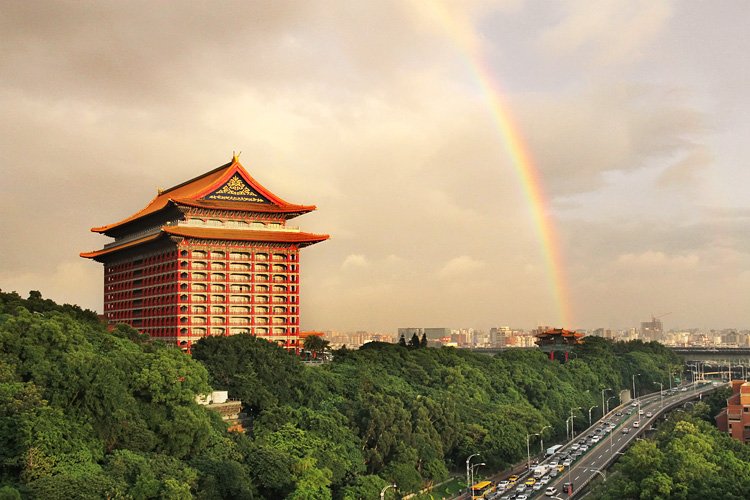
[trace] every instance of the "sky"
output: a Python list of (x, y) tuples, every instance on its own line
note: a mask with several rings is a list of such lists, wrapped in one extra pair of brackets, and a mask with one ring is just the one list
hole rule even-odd
[(0, 110), (0, 290), (40, 290), (45, 297), (102, 311), (102, 265), (78, 256), (110, 241), (89, 229), (117, 221), (143, 208), (159, 188), (170, 187), (228, 162), (236, 150), (244, 167), (262, 184), (288, 202), (317, 205), (318, 210), (290, 222), (309, 232), (331, 234), (331, 239), (301, 251), (301, 321), (303, 329), (394, 332), (399, 327), (509, 327), (627, 328), (661, 315), (665, 328), (750, 328), (750, 171), (746, 165), (750, 154), (750, 2), (740, 1), (579, 0), (358, 1), (86, 2), (7, 1), (0, 13)]

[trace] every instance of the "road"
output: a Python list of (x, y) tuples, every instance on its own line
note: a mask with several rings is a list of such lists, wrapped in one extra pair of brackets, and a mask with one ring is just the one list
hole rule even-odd
[[(629, 403), (615, 408), (605, 417), (578, 435), (572, 442), (568, 442), (556, 455), (540, 463), (545, 465), (572, 450), (570, 445), (585, 442), (604, 421), (610, 422), (616, 426), (614, 430), (604, 435), (599, 442), (595, 444), (540, 490), (536, 491), (527, 489), (523, 492), (530, 498), (545, 498), (545, 489), (550, 486), (556, 488), (556, 498), (573, 498), (597, 475), (605, 478), (605, 471), (629, 445), (648, 429), (660, 415), (695, 398), (700, 394), (716, 390), (717, 386), (708, 383), (697, 386), (687, 386), (670, 395), (666, 390), (662, 398), (659, 392), (643, 396), (637, 400), (640, 406), (633, 406)], [(564, 483), (573, 483), (573, 492), (569, 495), (562, 492)], [(512, 494), (518, 494), (517, 486), (498, 498), (516, 498)], [(526, 474), (518, 480), (519, 485), (527, 478)], [(639, 416), (639, 407), (643, 414)], [(634, 422), (638, 422), (638, 426), (634, 427)], [(652, 417), (646, 417), (649, 412)], [(625, 434), (623, 429), (629, 429)]]

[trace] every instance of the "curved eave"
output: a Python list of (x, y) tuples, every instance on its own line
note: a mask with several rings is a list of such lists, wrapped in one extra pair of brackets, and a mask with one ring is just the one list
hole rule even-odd
[(305, 246), (327, 240), (331, 236), (303, 232), (240, 230), (212, 228), (171, 226), (166, 226), (161, 229), (171, 235), (200, 239), (207, 239), (241, 241), (268, 242), (285, 243), (295, 243)]
[(250, 186), (271, 202), (265, 212), (305, 213), (315, 209), (315, 207), (291, 204), (274, 194), (254, 179), (244, 168), (235, 157), (232, 161), (217, 168), (192, 179), (162, 191), (141, 210), (126, 218), (114, 223), (98, 227), (91, 228), (91, 232), (104, 233), (150, 214), (157, 212), (165, 207), (171, 202), (177, 200), (205, 203), (201, 198), (209, 194), (225, 183), (236, 173), (243, 177)]
[(159, 233), (148, 236), (115, 246), (96, 251), (86, 252), (81, 252), (79, 255), (84, 258), (93, 259), (99, 261), (101, 257), (111, 254), (136, 246), (153, 241), (161, 237), (163, 233), (159, 232)]

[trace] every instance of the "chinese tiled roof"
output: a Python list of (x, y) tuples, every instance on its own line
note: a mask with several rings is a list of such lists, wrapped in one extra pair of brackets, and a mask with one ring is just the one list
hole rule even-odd
[(196, 227), (182, 226), (164, 226), (161, 230), (171, 235), (202, 239), (212, 239), (238, 241), (274, 242), (289, 243), (313, 244), (329, 239), (329, 235), (322, 235), (298, 231), (292, 231), (274, 230), (268, 231), (240, 229), (231, 229)]
[(163, 226), (159, 232), (145, 237), (126, 242), (120, 245), (112, 245), (101, 250), (81, 253), (80, 257), (95, 259), (142, 244), (154, 241), (161, 237), (171, 235), (199, 239), (211, 239), (237, 241), (296, 243), (302, 246), (308, 246), (329, 239), (329, 235), (322, 235), (298, 231), (285, 231), (281, 230), (271, 231), (240, 229), (229, 229), (179, 226)]
[(120, 245), (109, 246), (97, 251), (85, 252), (81, 252), (79, 255), (84, 258), (89, 258), (94, 259), (114, 252), (118, 252), (125, 249), (154, 241), (160, 238), (164, 234), (160, 232), (161, 233), (154, 234), (126, 242)]
[[(217, 168), (194, 178), (165, 190), (160, 190), (158, 195), (150, 201), (146, 207), (132, 215), (116, 223), (92, 228), (93, 232), (106, 233), (123, 225), (159, 211), (172, 204), (222, 209), (301, 214), (315, 210), (315, 205), (300, 205), (289, 203), (274, 194), (257, 182), (244, 168), (235, 156), (232, 161)], [(268, 202), (256, 203), (245, 201), (230, 201), (204, 198), (226, 184), (234, 175), (238, 175), (248, 188), (259, 195), (259, 199), (263, 199)]]

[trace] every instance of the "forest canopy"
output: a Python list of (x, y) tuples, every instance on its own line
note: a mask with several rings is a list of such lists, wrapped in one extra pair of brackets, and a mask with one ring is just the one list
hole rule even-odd
[[(192, 357), (121, 324), (109, 332), (93, 312), (43, 299), (36, 291), (25, 300), (15, 293), (0, 293), (0, 493), (14, 492), (33, 498), (239, 498), (344, 499), (377, 498), (385, 484), (396, 483), (400, 493), (412, 492), (461, 470), (468, 454), (481, 453), (488, 472), (525, 459), (527, 434), (543, 431), (544, 442), (551, 444), (563, 437), (570, 408), (601, 406), (602, 389), (609, 398), (630, 387), (631, 376), (640, 372), (639, 387), (651, 391), (681, 364), (671, 351), (656, 343), (617, 343), (590, 337), (569, 363), (551, 361), (537, 349), (508, 349), (495, 357), (452, 348), (412, 348), (374, 342), (358, 350), (336, 350), (332, 362), (308, 366), (273, 343), (247, 335), (205, 338), (194, 345)], [(218, 415), (197, 404), (195, 397), (213, 390), (228, 390), (231, 398), (243, 401), (245, 432), (231, 433)], [(584, 418), (578, 418), (575, 425), (586, 425)]]

